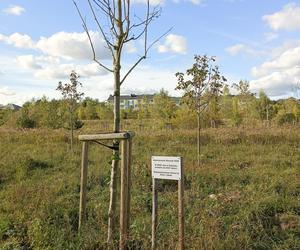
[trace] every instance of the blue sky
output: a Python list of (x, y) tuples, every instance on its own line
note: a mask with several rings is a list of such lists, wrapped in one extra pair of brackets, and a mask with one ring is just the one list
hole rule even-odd
[[(230, 84), (244, 78), (249, 80), (251, 88), (255, 93), (262, 89), (273, 98), (292, 95), (293, 86), (300, 81), (300, 1), (266, 0), (152, 0), (152, 5), (161, 4), (162, 14), (150, 27), (150, 42), (172, 26), (172, 30), (153, 47), (149, 54), (149, 58), (141, 63), (123, 85), (122, 93), (152, 93), (164, 88), (172, 95), (181, 95), (174, 90), (176, 83), (175, 73), (186, 69), (192, 65), (194, 54), (205, 54), (217, 57), (217, 62), (222, 72), (228, 79)], [(60, 80), (67, 81), (69, 72), (74, 68), (82, 76), (83, 90), (86, 96), (105, 100), (112, 91), (113, 86), (112, 75), (106, 72), (93, 63), (88, 42), (75, 8), (71, 0), (62, 1), (38, 0), (0, 0), (0, 103), (15, 103), (20, 104), (32, 98), (38, 98), (44, 95), (50, 98), (59, 98), (59, 94), (55, 89)], [(98, 58), (108, 65), (111, 63), (103, 42), (91, 18), (85, 1), (81, 0), (80, 7), (86, 17), (96, 45)], [(135, 42), (127, 47), (123, 56), (123, 71), (129, 68), (141, 52), (141, 43)], [(145, 9), (145, 0), (133, 0), (132, 5), (132, 12), (142, 15)]]

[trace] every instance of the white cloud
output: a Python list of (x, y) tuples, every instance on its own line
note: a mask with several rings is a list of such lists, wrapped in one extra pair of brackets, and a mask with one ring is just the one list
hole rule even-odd
[(267, 75), (251, 81), (250, 82), (251, 89), (257, 93), (260, 89), (264, 89), (270, 96), (278, 96), (287, 95), (291, 93), (292, 89), (295, 84), (299, 83), (300, 75), (300, 69), (295, 67), (293, 68), (282, 71), (275, 71)]
[(39, 65), (37, 61), (33, 55), (23, 55), (18, 57), (17, 56), (17, 61), (22, 68), (32, 70), (41, 69), (42, 67), (43, 66)]
[[(58, 32), (49, 37), (41, 37), (37, 42), (33, 41), (31, 37), (25, 34), (15, 33), (9, 36), (4, 35), (0, 33), (0, 41), (18, 48), (31, 49), (38, 50), (47, 56), (56, 57), (67, 59), (74, 59), (81, 60), (86, 59), (91, 60), (93, 57), (93, 55), (88, 37), (85, 32), (80, 33), (76, 33)], [(100, 60), (110, 59), (110, 54), (102, 37), (99, 32), (95, 32), (91, 31), (90, 34), (94, 46), (96, 57)], [(130, 53), (134, 50), (134, 46), (130, 44), (127, 49)]]
[[(150, 0), (149, 3), (150, 5), (155, 6), (160, 5), (164, 5), (165, 1), (166, 0)], [(137, 4), (147, 4), (147, 0), (133, 0), (132, 3)]]
[(238, 54), (244, 50), (246, 46), (243, 44), (236, 44), (232, 46), (231, 46), (227, 48), (226, 49), (226, 53), (227, 51), (230, 55), (234, 56)]
[[(207, 1), (203, 0), (172, 0), (170, 1), (176, 4), (184, 2), (188, 2), (193, 4), (196, 5), (202, 5)], [(166, 1), (167, 0), (150, 0), (150, 5), (155, 6), (164, 5)], [(147, 0), (133, 0), (132, 2), (136, 4), (147, 4)]]
[(3, 12), (7, 14), (13, 15), (17, 15), (18, 16), (25, 12), (26, 11), (23, 7), (16, 5), (11, 5), (7, 8), (3, 9)]
[(52, 65), (42, 68), (39, 70), (34, 71), (34, 76), (40, 79), (44, 79), (48, 80), (55, 79), (63, 79), (67, 77), (65, 76), (68, 76), (72, 70), (75, 70), (75, 68), (74, 64), (62, 64), (58, 65)]
[(280, 36), (276, 33), (272, 32), (269, 32), (264, 34), (265, 42), (269, 42), (274, 40), (278, 38)]
[(238, 2), (242, 2), (245, 0), (224, 0), (224, 2), (234, 3)]
[[(59, 32), (49, 37), (41, 37), (39, 41), (37, 42), (36, 47), (46, 54), (51, 56), (58, 57), (62, 57), (68, 59), (89, 59), (89, 60), (93, 58), (91, 47), (86, 33), (75, 33)], [(101, 60), (110, 58), (109, 52), (103, 39), (99, 33), (91, 31), (90, 35), (93, 42), (97, 58)]]
[(78, 72), (79, 75), (83, 77), (91, 77), (96, 76), (105, 75), (109, 72), (106, 71), (96, 63), (90, 63), (92, 64), (83, 65), (79, 65), (75, 67), (75, 71)]
[(9, 87), (3, 86), (5, 87), (1, 86), (0, 87), (0, 95), (7, 96), (13, 96), (16, 94), (8, 88)]
[(199, 5), (203, 3), (205, 1), (201, 0), (190, 0), (188, 1), (195, 5)]
[(178, 35), (173, 34), (169, 34), (165, 39), (164, 43), (159, 45), (157, 48), (159, 53), (164, 53), (168, 52), (180, 54), (186, 54), (187, 52), (187, 42), (185, 37)]
[(44, 56), (24, 55), (17, 57), (16, 61), (20, 67), (27, 70), (32, 73), (36, 78), (49, 80), (54, 79), (60, 79), (64, 78), (69, 75), (72, 70), (75, 70), (80, 76), (88, 78), (93, 76), (97, 76), (106, 74), (107, 72), (101, 67), (96, 63), (85, 64), (65, 63), (61, 63), (61, 61), (58, 57)]
[[(159, 92), (159, 90), (163, 88), (168, 91), (170, 95), (178, 95), (178, 91), (175, 90), (177, 79), (174, 74), (175, 70), (162, 69), (144, 66), (142, 66), (133, 71), (124, 84), (124, 86), (122, 85), (122, 94), (139, 93), (149, 93)], [(137, 83), (137, 78), (139, 80)]]
[(11, 34), (13, 35), (7, 36), (0, 34), (0, 41), (4, 42), (7, 44), (12, 45), (18, 48), (34, 48), (35, 45), (33, 39), (32, 41), (31, 37), (25, 34), (15, 33)]
[(82, 77), (90, 78), (94, 76), (99, 76), (107, 74), (107, 71), (106, 71), (97, 64), (96, 63), (92, 63), (90, 64), (84, 65), (66, 64), (52, 65), (44, 67), (38, 70), (34, 71), (34, 76), (40, 79), (45, 79), (49, 80), (54, 79), (60, 80), (58, 79), (63, 79), (70, 74), (71, 71), (74, 70)]
[(285, 43), (280, 47), (273, 50), (270, 54), (270, 58), (260, 65), (252, 68), (252, 75), (256, 78), (250, 82), (251, 89), (258, 92), (260, 88), (266, 90), (269, 95), (277, 96), (290, 94), (293, 85), (300, 81), (300, 40), (297, 44), (296, 42), (290, 43)]
[[(100, 75), (104, 74), (104, 70), (96, 63), (86, 64), (87, 60), (92, 61), (93, 56), (88, 37), (87, 37), (86, 33), (76, 33), (58, 32), (49, 37), (42, 37), (36, 42), (32, 40), (30, 36), (17, 33), (7, 36), (0, 34), (0, 41), (18, 48), (29, 49), (33, 49), (35, 53), (33, 54), (22, 55), (17, 57), (16, 61), (20, 67), (30, 72), (37, 78), (54, 79), (58, 79), (69, 74), (71, 70), (76, 70), (81, 75), (85, 77), (90, 77), (96, 75)], [(93, 41), (97, 58), (102, 61), (110, 59), (110, 54), (104, 43), (100, 33), (91, 31), (90, 34)], [(125, 53), (131, 53), (136, 52), (135, 44), (128, 44), (125, 48)], [(71, 59), (75, 63), (69, 63)]]
[(294, 4), (296, 3), (290, 3), (292, 4), (288, 4), (280, 11), (270, 15), (266, 15), (262, 18), (272, 29), (276, 31), (281, 30), (286, 30), (291, 31), (300, 29), (300, 5)]
[[(49, 91), (46, 93), (42, 91), (37, 90), (33, 91), (32, 90), (31, 88), (23, 89), (25, 90), (15, 92), (11, 92), (11, 90), (8, 90), (8, 91), (13, 94), (7, 95), (2, 95), (1, 97), (1, 86), (0, 89), (0, 94), (1, 98), (0, 100), (0, 104), (5, 105), (11, 103), (13, 103), (21, 106), (22, 105), (27, 101), (29, 101), (35, 98), (36, 99), (46, 95), (47, 93), (47, 97), (54, 97), (52, 93), (50, 96)], [(4, 87), (4, 89), (9, 89), (6, 87)]]
[(239, 43), (232, 46), (226, 48), (225, 51), (231, 55), (231, 56), (235, 56), (239, 54), (245, 54), (249, 56), (255, 57), (260, 56), (265, 54), (265, 51), (254, 49), (248, 45)]
[(124, 46), (124, 50), (125, 52), (130, 54), (132, 53), (136, 53), (137, 51), (137, 49), (134, 43), (132, 42), (128, 42), (130, 43), (126, 43)]
[(264, 76), (272, 72), (277, 71), (288, 69), (298, 66), (300, 66), (300, 46), (298, 47), (290, 48), (271, 60), (265, 62), (261, 65), (258, 67), (254, 67), (252, 70), (252, 75), (256, 77), (259, 77)]

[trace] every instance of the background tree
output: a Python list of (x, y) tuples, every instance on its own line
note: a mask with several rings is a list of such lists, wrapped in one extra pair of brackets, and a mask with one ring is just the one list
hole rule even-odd
[(278, 100), (277, 105), (277, 113), (275, 119), (278, 125), (289, 124), (296, 124), (299, 114), (299, 105), (298, 101), (294, 98), (290, 97), (290, 98), (282, 100)]
[(231, 119), (233, 123), (234, 126), (238, 126), (240, 125), (242, 121), (242, 117), (241, 113), (239, 109), (239, 102), (237, 97), (233, 97), (232, 100), (232, 114)]
[(100, 120), (112, 120), (114, 115), (113, 112), (113, 107), (110, 105), (106, 105), (105, 103), (101, 103), (97, 106), (96, 111), (98, 116)]
[(171, 119), (175, 116), (176, 112), (176, 106), (175, 102), (171, 99), (168, 93), (168, 92), (163, 89), (161, 89), (159, 93), (155, 95), (153, 99), (153, 103), (151, 106), (151, 112), (154, 118), (155, 118), (161, 121), (163, 126), (167, 126), (171, 123)]
[(240, 115), (241, 115), (241, 124), (242, 122), (247, 125), (254, 124), (252, 124), (254, 120), (258, 120), (259, 118), (258, 114), (257, 113), (257, 100), (254, 93), (251, 93), (250, 89), (250, 85), (249, 81), (245, 80), (240, 80), (238, 84), (233, 84), (232, 87), (238, 91), (237, 96), (236, 94), (237, 99), (237, 103)]
[(238, 95), (245, 96), (253, 95), (252, 94), (250, 90), (250, 85), (249, 81), (245, 80), (240, 80), (238, 84), (234, 83), (232, 86), (238, 91)]
[(229, 87), (226, 83), (223, 88), (222, 93), (220, 109), (219, 113), (220, 113), (222, 121), (225, 125), (228, 124), (231, 118), (232, 110), (232, 101), (233, 95), (231, 95)]
[(99, 119), (99, 117), (97, 113), (97, 107), (99, 106), (99, 102), (97, 99), (93, 99), (89, 97), (86, 97), (81, 103), (79, 108), (77, 112), (80, 119), (85, 120), (94, 120)]
[(263, 90), (260, 90), (259, 94), (259, 98), (257, 100), (257, 108), (259, 116), (262, 121), (266, 120), (268, 125), (269, 125), (270, 118), (271, 114), (271, 101)]
[(78, 82), (79, 76), (74, 70), (70, 74), (70, 82), (68, 83), (63, 84), (62, 82), (59, 82), (57, 89), (58, 90), (60, 91), (67, 105), (69, 114), (69, 123), (71, 134), (71, 150), (73, 150), (74, 127), (74, 116), (77, 103), (82, 97), (84, 94), (78, 91), (78, 87), (82, 86), (82, 83)]
[(189, 108), (187, 104), (183, 103), (177, 108), (174, 119), (173, 117), (172, 120), (172, 126), (173, 124), (176, 128), (185, 129), (193, 129), (197, 128), (197, 113), (193, 110)]
[(8, 109), (0, 109), (0, 126), (4, 124), (5, 124), (6, 121), (12, 116), (13, 112), (12, 110)]
[(144, 119), (146, 119), (150, 117), (150, 102), (149, 100), (145, 95), (140, 102), (138, 104), (138, 118), (141, 122)]
[(195, 62), (192, 67), (186, 70), (186, 74), (179, 72), (175, 74), (178, 79), (178, 83), (176, 89), (185, 91), (184, 93), (182, 101), (188, 105), (191, 109), (196, 111), (198, 120), (198, 161), (198, 167), (200, 164), (200, 140), (201, 114), (208, 106), (212, 98), (213, 98), (220, 94), (222, 88), (226, 81), (227, 81), (225, 77), (221, 75), (218, 66), (214, 64), (216, 58), (212, 57), (208, 57), (207, 55), (202, 56), (197, 54), (194, 58)]
[(36, 126), (36, 120), (33, 119), (30, 114), (30, 103), (28, 102), (24, 104), (22, 109), (20, 111), (20, 116), (18, 117), (16, 122), (18, 127), (23, 128), (35, 128)]
[[(133, 12), (130, 0), (87, 0), (88, 5), (92, 16), (104, 40), (112, 58), (112, 67), (107, 66), (97, 59), (96, 54), (90, 32), (85, 18), (83, 17), (75, 0), (73, 1), (82, 21), (84, 29), (88, 36), (93, 54), (93, 60), (100, 66), (113, 74), (114, 78), (114, 119), (113, 132), (116, 133), (120, 132), (120, 88), (128, 76), (137, 66), (137, 65), (147, 57), (149, 49), (160, 39), (160, 37), (149, 44), (148, 41), (148, 31), (150, 23), (160, 15), (161, 10), (157, 6), (150, 10), (150, 4), (149, 0), (146, 1), (145, 19), (142, 19)], [(115, 140), (113, 143), (114, 150), (113, 151), (110, 188), (110, 201), (108, 215), (108, 242), (112, 244), (116, 213), (116, 177), (119, 160), (119, 141)], [(129, 69), (129, 70), (122, 75), (121, 69), (123, 54), (123, 50), (125, 45), (133, 41), (139, 40), (140, 38), (143, 39), (143, 53)], [(165, 35), (164, 33), (161, 37)]]

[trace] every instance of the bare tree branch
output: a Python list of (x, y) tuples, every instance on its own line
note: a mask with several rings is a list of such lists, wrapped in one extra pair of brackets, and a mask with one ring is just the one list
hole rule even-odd
[(147, 58), (147, 55), (152, 46), (158, 42), (158, 41), (172, 30), (172, 28), (171, 28), (168, 30), (163, 34), (152, 42), (146, 49), (144, 55), (139, 58), (136, 62), (128, 71), (124, 76), (121, 81), (120, 84), (121, 86), (122, 84), (128, 76), (138, 65), (141, 61)]
[(89, 41), (92, 51), (93, 55), (93, 59), (97, 64), (105, 69), (110, 72), (112, 72), (114, 71), (103, 64), (98, 60), (96, 58), (96, 54), (92, 39), (91, 38), (86, 22), (83, 18), (83, 17), (78, 7), (76, 2), (73, 0), (72, 0), (75, 6), (82, 21), (82, 25), (88, 37)]
[[(96, 15), (93, 7), (90, 1), (91, 0), (88, 0), (89, 5), (95, 21), (103, 37), (103, 38), (107, 44), (107, 45), (111, 52), (112, 56), (113, 58), (114, 56), (114, 54), (112, 49), (114, 45), (112, 44), (106, 36), (102, 27)], [(109, 17), (111, 18), (110, 14)]]
[[(103, 11), (105, 15), (110, 16), (111, 14), (109, 11), (109, 6), (107, 6), (105, 1), (101, 0), (103, 1), (99, 1), (93, 0), (94, 3)], [(90, 0), (89, 3), (90, 5)]]
[(133, 24), (133, 25), (129, 27), (129, 34), (132, 29), (139, 27), (143, 25), (145, 26), (140, 33), (136, 36), (132, 35), (131, 37), (125, 40), (125, 42), (128, 42), (132, 40), (137, 40), (142, 36), (145, 34), (146, 30), (147, 29), (149, 24), (153, 21), (154, 18), (158, 18), (160, 16), (161, 10), (153, 11), (150, 15), (149, 10), (147, 7), (148, 11), (147, 12), (147, 18), (143, 21), (137, 24)]
[(173, 28), (173, 27), (169, 29), (164, 33), (156, 39), (149, 45), (147, 49), (147, 54), (148, 52), (158, 41), (169, 33)]

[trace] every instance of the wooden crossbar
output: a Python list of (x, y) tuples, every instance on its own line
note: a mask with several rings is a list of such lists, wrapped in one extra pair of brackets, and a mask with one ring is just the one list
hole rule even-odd
[(128, 132), (112, 133), (101, 133), (97, 134), (83, 135), (79, 135), (79, 137), (78, 137), (80, 141), (84, 141), (101, 140), (119, 139), (129, 139), (133, 137), (134, 137), (135, 133), (131, 131), (126, 131)]

